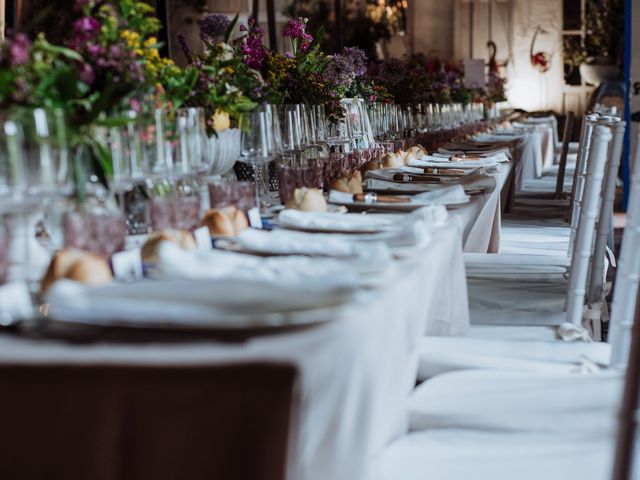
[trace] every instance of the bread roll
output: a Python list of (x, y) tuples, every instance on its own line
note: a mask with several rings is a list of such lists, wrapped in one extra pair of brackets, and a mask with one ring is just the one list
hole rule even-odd
[(348, 184), (349, 182), (350, 193), (359, 194), (363, 193), (362, 176), (360, 171), (356, 170), (351, 174)]
[(384, 167), (380, 160), (371, 160), (363, 165), (360, 170), (361, 174), (361, 175), (365, 175), (367, 171), (376, 170), (380, 170)]
[(285, 207), (305, 211), (317, 211), (324, 212), (327, 208), (327, 203), (321, 191), (317, 189), (310, 189), (303, 187), (295, 190), (293, 194), (287, 203)]
[(396, 168), (400, 167), (404, 165), (402, 158), (395, 154), (389, 153), (382, 156), (382, 162), (383, 168)]
[(113, 281), (113, 276), (109, 264), (106, 258), (76, 249), (64, 249), (57, 252), (52, 259), (47, 271), (41, 282), (41, 288), (43, 292), (47, 291), (55, 281), (64, 278), (73, 280), (93, 286), (102, 285)]
[(409, 149), (409, 153), (411, 153), (416, 159), (420, 159), (428, 153), (426, 151), (422, 146), (419, 145), (412, 147)]
[(402, 160), (403, 165), (409, 165), (409, 164), (411, 160), (415, 160), (417, 158), (414, 154), (413, 152), (409, 151), (407, 153), (403, 155)]
[(152, 233), (142, 247), (141, 252), (142, 261), (146, 263), (153, 263), (157, 261), (157, 249), (161, 242), (166, 241), (172, 242), (185, 250), (194, 250), (196, 247), (196, 243), (193, 235), (189, 232), (184, 230), (170, 229), (166, 229), (161, 231)]
[(202, 221), (202, 225), (207, 227), (212, 236), (221, 237), (234, 237), (249, 227), (247, 218), (245, 214), (235, 206), (228, 206), (228, 207), (217, 209), (211, 209), (206, 212)]
[(351, 193), (351, 191), (350, 182), (348, 177), (343, 177), (333, 181), (330, 186), (330, 190), (335, 190), (346, 193)]

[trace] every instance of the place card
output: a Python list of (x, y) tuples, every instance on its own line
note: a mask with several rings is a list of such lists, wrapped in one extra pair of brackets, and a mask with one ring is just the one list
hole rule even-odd
[(259, 209), (255, 207), (248, 211), (248, 215), (249, 223), (252, 228), (261, 229), (263, 229), (263, 225), (262, 220)]
[(193, 233), (196, 243), (198, 249), (201, 250), (207, 251), (212, 249), (211, 235), (208, 227), (200, 227), (193, 231)]
[(141, 250), (138, 248), (115, 253), (111, 258), (111, 262), (115, 278), (121, 281), (129, 281), (141, 279), (143, 276), (143, 269), (141, 255)]
[(465, 88), (485, 88), (485, 61), (482, 59), (464, 59), (464, 84)]

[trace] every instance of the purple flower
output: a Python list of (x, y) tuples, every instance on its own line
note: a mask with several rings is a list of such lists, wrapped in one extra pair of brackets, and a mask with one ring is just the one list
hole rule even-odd
[(349, 88), (353, 82), (355, 78), (354, 66), (350, 58), (342, 54), (335, 54), (329, 58), (326, 69), (323, 73), (323, 78), (324, 82), (337, 87), (344, 87)]
[(80, 67), (79, 75), (81, 80), (88, 85), (92, 85), (95, 80), (95, 74), (93, 68), (88, 63), (83, 63)]
[(29, 60), (30, 56), (29, 51), (31, 46), (31, 42), (27, 36), (22, 33), (18, 33), (12, 40), (10, 46), (10, 61), (12, 66), (16, 66), (26, 64)]
[(225, 15), (219, 14), (208, 14), (199, 22), (200, 28), (200, 38), (206, 43), (214, 44), (226, 40), (226, 35), (231, 23), (229, 19)]
[(97, 44), (91, 44), (87, 45), (87, 51), (92, 58), (97, 58), (103, 56), (105, 53), (104, 49), (101, 45)]
[(343, 51), (343, 55), (350, 59), (353, 66), (353, 71), (355, 76), (358, 77), (365, 75), (367, 71), (367, 57), (364, 51), (357, 47), (346, 47)]
[(258, 27), (254, 19), (249, 19), (249, 30), (241, 24), (240, 31), (248, 31), (247, 35), (243, 37), (240, 43), (240, 49), (243, 56), (243, 62), (248, 66), (255, 69), (261, 69), (266, 57), (266, 52), (263, 43), (263, 37), (264, 33), (262, 29)]
[(73, 27), (75, 33), (78, 34), (83, 33), (88, 34), (92, 34), (100, 30), (101, 26), (99, 21), (92, 17), (82, 17), (74, 22)]
[(288, 37), (292, 39), (297, 39), (302, 38), (306, 34), (305, 32), (307, 20), (306, 18), (300, 18), (298, 19), (289, 19), (285, 27), (283, 34), (284, 37)]

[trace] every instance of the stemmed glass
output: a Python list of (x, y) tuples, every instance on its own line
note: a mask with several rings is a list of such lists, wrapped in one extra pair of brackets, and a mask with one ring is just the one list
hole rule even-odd
[[(206, 146), (198, 147), (195, 132), (200, 128), (188, 111), (180, 111), (175, 114), (175, 121), (171, 121), (171, 112), (156, 110), (154, 114), (155, 130), (156, 160), (153, 164), (147, 184), (151, 199), (151, 221), (153, 229), (177, 228), (191, 231), (199, 226), (200, 206), (199, 186), (196, 180), (198, 173), (197, 167), (203, 163), (201, 155), (206, 155)], [(203, 144), (209, 144), (201, 138)]]
[[(269, 187), (269, 176), (268, 165), (282, 153), (281, 144), (277, 136), (279, 129), (275, 127), (274, 111), (272, 106), (258, 108), (244, 115), (242, 123), (241, 155), (239, 161), (252, 165), (254, 170), (254, 177), (256, 192), (256, 201), (261, 212), (270, 206), (268, 197)], [(287, 141), (299, 141), (294, 133), (300, 124), (295, 122), (293, 115), (289, 115), (293, 120), (290, 125), (291, 130), (287, 132), (288, 137)]]
[(72, 192), (69, 180), (70, 160), (64, 117), (60, 110), (48, 112), (43, 109), (35, 109), (26, 117), (21, 119), (13, 118), (3, 123), (0, 144), (0, 215), (5, 214), (10, 238), (8, 258), (10, 267), (9, 278), (35, 283), (41, 276), (48, 263), (50, 255), (36, 240), (35, 236), (37, 224), (42, 222), (46, 213), (55, 209)]

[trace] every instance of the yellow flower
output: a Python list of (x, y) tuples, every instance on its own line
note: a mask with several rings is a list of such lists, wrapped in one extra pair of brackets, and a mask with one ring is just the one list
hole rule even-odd
[(230, 119), (229, 115), (225, 110), (217, 109), (211, 119), (213, 126), (214, 130), (219, 133), (224, 131), (230, 128)]
[(224, 69), (224, 70), (227, 74), (231, 74), (230, 75), (234, 73), (234, 69), (231, 67), (229, 66)]

